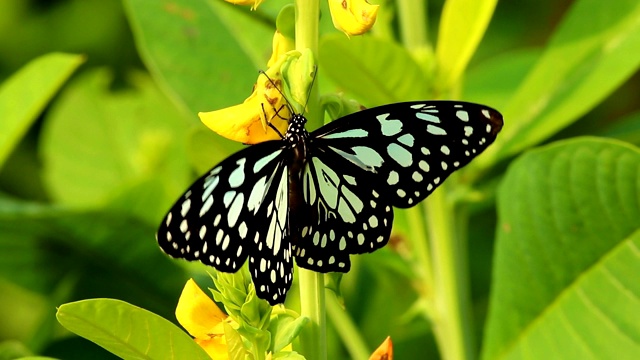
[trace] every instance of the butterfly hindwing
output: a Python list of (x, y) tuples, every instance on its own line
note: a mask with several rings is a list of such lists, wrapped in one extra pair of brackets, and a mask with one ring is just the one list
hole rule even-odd
[(356, 254), (374, 251), (387, 243), (393, 221), (393, 210), (388, 199), (384, 194), (379, 182), (370, 179), (371, 175), (333, 152), (312, 151), (303, 172), (303, 196), (306, 205), (304, 221), (301, 227), (301, 241), (297, 243), (295, 251), (297, 264), (301, 267), (320, 272), (338, 271), (347, 272), (350, 267), (349, 254)]
[[(198, 260), (223, 272), (236, 272), (250, 256), (250, 270), (257, 292), (262, 298), (273, 299), (283, 295), (291, 285), (292, 272), (290, 244), (285, 230), (287, 213), (288, 175), (286, 163), (286, 143), (279, 141), (271, 141), (252, 146), (238, 152), (226, 159), (195, 182), (168, 212), (157, 233), (157, 240), (163, 251), (173, 257), (192, 261)], [(277, 270), (277, 277), (272, 277), (272, 270)]]
[(391, 206), (405, 208), (413, 206), (425, 198), (453, 172), (464, 166), (494, 141), (502, 126), (502, 117), (498, 112), (488, 107), (472, 103), (449, 101), (425, 101), (392, 104), (364, 110), (344, 117), (311, 133), (314, 148), (335, 152), (356, 166), (370, 173), (361, 180), (381, 182), (385, 192), (391, 200)]
[(288, 170), (286, 166), (279, 166), (276, 171), (272, 183), (265, 194), (265, 199), (257, 216), (267, 219), (267, 225), (256, 230), (254, 240), (254, 252), (249, 255), (249, 269), (252, 277), (256, 292), (260, 298), (268, 300), (271, 305), (284, 302), (285, 296), (291, 285), (293, 278), (293, 271), (292, 248), (288, 227), (289, 203)]

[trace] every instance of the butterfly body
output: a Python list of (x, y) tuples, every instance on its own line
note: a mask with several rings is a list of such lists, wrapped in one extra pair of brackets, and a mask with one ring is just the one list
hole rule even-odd
[(350, 268), (350, 255), (371, 252), (385, 245), (389, 238), (393, 221), (393, 207), (407, 208), (415, 205), (426, 197), (454, 171), (463, 166), (493, 142), (502, 125), (502, 116), (492, 108), (470, 103), (441, 101), (423, 101), (393, 104), (365, 110), (341, 118), (310, 133), (304, 127), (306, 120), (301, 114), (293, 114), (283, 139), (256, 144), (232, 155), (195, 182), (170, 210), (157, 233), (158, 243), (165, 252), (174, 257), (200, 261), (221, 271), (236, 272), (248, 258), (250, 271), (258, 295), (273, 304), (283, 302), (293, 278), (293, 257), (300, 267), (320, 272), (338, 271), (345, 272)]

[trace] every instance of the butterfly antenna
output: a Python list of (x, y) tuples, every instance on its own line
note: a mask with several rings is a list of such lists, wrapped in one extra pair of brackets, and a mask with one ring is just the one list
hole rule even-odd
[(317, 74), (317, 65), (314, 65), (313, 70), (313, 75), (311, 84), (308, 90), (306, 98), (306, 102), (304, 106), (303, 111), (306, 111), (307, 107), (310, 97), (313, 87), (314, 86)]
[(287, 104), (286, 105), (289, 111), (293, 114), (295, 113), (290, 105), (290, 101), (288, 99), (281, 90), (275, 83), (266, 73), (265, 71), (261, 70), (259, 70), (259, 73), (265, 76), (268, 80), (281, 95), (285, 100)]
[[(268, 121), (268, 126), (273, 130), (279, 135), (281, 139), (284, 139), (285, 138), (281, 132), (280, 133), (279, 129), (272, 124), (271, 121)], [(266, 111), (265, 111), (263, 102), (261, 105), (263, 113), (265, 119), (267, 119)], [(283, 108), (281, 106), (280, 109), (276, 110), (276, 115), (282, 119), (285, 120), (282, 116), (279, 115), (279, 111)]]

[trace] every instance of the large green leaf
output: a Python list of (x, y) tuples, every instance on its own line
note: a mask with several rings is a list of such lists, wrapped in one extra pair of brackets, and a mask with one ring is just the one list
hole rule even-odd
[(59, 53), (53, 53), (34, 59), (0, 86), (0, 137), (0, 169), (9, 155), (9, 154), (53, 96), (75, 70), (84, 60), (84, 56)]
[(58, 321), (69, 330), (96, 343), (116, 355), (124, 359), (194, 359), (211, 360), (206, 352), (194, 342), (190, 336), (169, 321), (155, 314), (122, 301), (110, 299), (94, 299), (65, 304), (59, 307), (57, 314)]
[[(45, 168), (44, 175), (48, 189), (55, 200), (70, 205), (84, 207), (102, 205), (129, 188), (151, 179), (161, 182), (159, 188), (166, 190), (154, 195), (161, 203), (164, 198), (173, 198), (183, 190), (191, 176), (187, 162), (184, 146), (188, 124), (171, 103), (155, 87), (148, 77), (137, 73), (130, 78), (134, 88), (115, 91), (109, 91), (111, 76), (106, 70), (98, 70), (87, 74), (75, 80), (65, 91), (50, 113), (43, 130), (42, 147)], [(163, 214), (157, 203), (140, 215), (159, 219)], [(138, 191), (131, 196), (147, 197), (144, 191)]]
[(490, 307), (483, 353), (483, 359), (540, 359), (549, 358), (598, 359), (633, 358), (640, 353), (640, 284), (637, 280), (640, 273), (640, 153), (638, 149), (617, 141), (592, 138), (581, 138), (555, 144), (525, 154), (510, 167), (499, 191), (498, 200), (499, 223)]
[(458, 83), (466, 67), (482, 38), (494, 12), (497, 0), (447, 0), (444, 6), (440, 23), (436, 50), (437, 70), (437, 80), (435, 84), (439, 89), (446, 91), (452, 86)]
[(367, 106), (374, 106), (402, 101), (425, 99), (429, 94), (428, 82), (419, 66), (411, 57), (407, 51), (400, 46), (388, 40), (382, 40), (371, 37), (356, 37), (349, 39), (342, 34), (337, 33), (323, 37), (319, 51), (319, 61), (322, 68), (337, 85), (352, 93)]
[(578, 119), (609, 95), (635, 72), (640, 64), (640, 2), (633, 0), (606, 2), (598, 0), (580, 0), (575, 3), (553, 36), (540, 60), (514, 95), (507, 107), (502, 110), (505, 120), (505, 127), (494, 145), (487, 150), (485, 155), (476, 160), (478, 166), (488, 166), (497, 160), (514, 154), (545, 139)]
[[(220, 9), (220, 4), (210, 4), (202, 0), (125, 0), (125, 5), (128, 17), (131, 23), (139, 51), (148, 69), (169, 95), (178, 103), (186, 107), (187, 111), (194, 114), (200, 111), (209, 111), (239, 103), (251, 94), (251, 85), (256, 81), (258, 67), (251, 61), (256, 59), (255, 51), (261, 51), (267, 54), (271, 46), (271, 34), (265, 37), (265, 26), (254, 20), (248, 19), (232, 9)], [(257, 50), (255, 46), (258, 41), (263, 42), (265, 46)], [(267, 55), (260, 67), (266, 66)], [(245, 24), (244, 32), (238, 24)]]

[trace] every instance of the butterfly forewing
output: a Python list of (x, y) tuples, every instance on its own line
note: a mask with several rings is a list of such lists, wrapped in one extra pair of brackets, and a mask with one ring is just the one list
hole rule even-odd
[[(168, 212), (157, 233), (157, 240), (161, 248), (172, 257), (190, 260), (198, 260), (223, 272), (236, 272), (250, 256), (250, 270), (257, 291), (262, 298), (276, 299), (287, 291), (291, 283), (291, 254), (290, 245), (285, 232), (287, 212), (288, 176), (286, 162), (286, 142), (272, 141), (246, 148), (226, 159), (194, 183)], [(276, 277), (272, 276), (272, 270), (277, 271)]]
[(438, 101), (394, 104), (366, 110), (347, 116), (319, 129), (311, 134), (307, 165), (302, 176), (304, 201), (309, 208), (306, 223), (301, 228), (302, 241), (294, 245), (298, 266), (321, 272), (334, 271), (346, 272), (350, 268), (349, 255), (374, 251), (388, 243), (393, 219), (392, 206), (407, 208), (415, 205), (426, 197), (453, 172), (466, 164), (493, 142), (502, 125), (501, 115), (493, 109), (475, 104), (459, 102)]
[(384, 194), (389, 197), (392, 206), (405, 208), (413, 206), (425, 198), (453, 172), (465, 165), (492, 143), (502, 126), (502, 117), (498, 112), (488, 107), (471, 103), (448, 101), (427, 101), (391, 104), (354, 113), (317, 130), (311, 134), (315, 148), (328, 152), (332, 151), (346, 159), (352, 164), (368, 172), (361, 180), (381, 182), (384, 189)]

